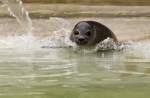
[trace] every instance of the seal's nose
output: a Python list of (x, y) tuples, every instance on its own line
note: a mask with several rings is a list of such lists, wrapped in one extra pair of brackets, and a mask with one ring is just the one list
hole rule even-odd
[(79, 38), (78, 40), (81, 42), (85, 40), (84, 38)]
[(78, 41), (83, 42), (85, 41), (85, 38), (81, 36), (78, 38)]
[(88, 42), (84, 36), (79, 36), (76, 41), (77, 44), (80, 45), (84, 45), (88, 43), (86, 42)]

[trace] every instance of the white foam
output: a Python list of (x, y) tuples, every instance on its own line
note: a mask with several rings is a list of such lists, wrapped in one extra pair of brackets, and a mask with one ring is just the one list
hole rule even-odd
[(21, 36), (13, 36), (1, 37), (0, 40), (0, 48), (13, 48), (28, 49), (35, 48), (40, 46), (38, 42), (37, 43), (37, 38), (33, 37), (35, 36), (29, 35), (23, 35)]
[(141, 58), (150, 58), (150, 42), (148, 39), (147, 41), (141, 42), (135, 42), (130, 45), (130, 49), (129, 53), (133, 55), (132, 56), (136, 55), (134, 56)]
[(52, 48), (55, 47), (60, 47), (64, 48), (62, 47), (74, 46), (74, 43), (71, 42), (69, 38), (70, 32), (70, 30), (64, 29), (59, 29), (61, 30), (54, 31), (51, 36), (49, 36), (41, 40), (41, 42), (44, 47), (48, 47)]
[(113, 39), (109, 38), (108, 38), (103, 41), (97, 44), (97, 45), (95, 49), (96, 51), (107, 50), (121, 50), (125, 48), (125, 44), (123, 43), (118, 42), (114, 42)]

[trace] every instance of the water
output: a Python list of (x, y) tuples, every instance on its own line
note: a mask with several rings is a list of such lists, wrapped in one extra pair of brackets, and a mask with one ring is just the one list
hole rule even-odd
[[(74, 18), (68, 18), (50, 17), (50, 19), (32, 19), (32, 35), (27, 34), (30, 30), (26, 32), (20, 28), (16, 28), (20, 26), (16, 20), (16, 19), (9, 18), (4, 18), (0, 19), (0, 30), (1, 34), (0, 43), (0, 98), (149, 98), (150, 82), (150, 41), (148, 40), (149, 32), (150, 19), (148, 18), (98, 18), (100, 17), (82, 18), (78, 17)], [(116, 49), (117, 45), (110, 50), (106, 48), (113, 47), (111, 40), (105, 40), (104, 43), (100, 43), (97, 49), (103, 49), (97, 52), (90, 50), (85, 49), (77, 51), (67, 46), (73, 45), (68, 38), (72, 28), (76, 22), (82, 20), (95, 20), (104, 23), (113, 30), (118, 37), (124, 44)], [(138, 34), (143, 40), (139, 41)], [(131, 41), (131, 39), (138, 39), (135, 41)], [(110, 42), (108, 46), (105, 42)], [(21, 19), (19, 18), (18, 19), (22, 23)], [(108, 51), (104, 51), (105, 48)]]
[[(24, 98), (28, 97), (29, 98), (50, 98), (48, 97), (57, 98), (61, 97), (64, 98), (68, 97), (79, 98), (84, 98), (88, 97), (95, 98), (99, 97), (100, 98), (106, 97), (107, 98), (111, 97), (126, 98), (126, 97), (131, 98), (133, 97), (148, 98), (149, 94), (149, 83), (150, 77), (149, 65), (150, 61), (146, 54), (146, 49), (142, 48), (143, 50), (142, 52), (135, 49), (134, 48), (139, 48), (143, 47), (143, 45), (148, 43), (140, 43), (133, 46), (133, 49), (124, 51), (111, 51), (95, 53), (88, 53), (80, 52), (80, 53), (72, 51), (72, 49), (51, 49), (53, 48), (47, 49), (21, 49), (17, 48), (13, 49), (7, 48), (9, 49), (0, 49), (1, 54), (0, 61), (0, 81), (1, 85), (0, 92), (0, 97), (3, 98), (10, 98), (10, 97), (14, 98), (18, 97)], [(149, 48), (148, 46), (144, 48)]]
[(21, 0), (0, 0), (2, 2), (3, 6), (7, 8), (11, 16), (15, 17), (17, 21), (21, 26), (25, 33), (26, 32), (31, 33), (32, 31), (32, 22), (28, 14), (28, 13), (24, 7)]

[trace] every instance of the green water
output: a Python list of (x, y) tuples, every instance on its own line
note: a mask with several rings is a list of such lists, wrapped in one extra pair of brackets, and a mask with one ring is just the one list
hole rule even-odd
[[(18, 22), (13, 18), (6, 18), (6, 16), (10, 16), (8, 12), (6, 12), (6, 8), (2, 8), (0, 12), (1, 17), (0, 20), (0, 98), (149, 98), (150, 94), (150, 43), (149, 39), (150, 33), (149, 34), (150, 28), (148, 28), (150, 25), (149, 10), (149, 6), (136, 6), (132, 7), (126, 6), (123, 7), (119, 6), (87, 6), (71, 4), (72, 5), (58, 4), (43, 5), (37, 4), (30, 4), (25, 6), (29, 9), (30, 16), (34, 15), (32, 20), (33, 24), (33, 30), (29, 37)], [(62, 38), (66, 32), (70, 34), (73, 27), (77, 22), (84, 20), (92, 20), (100, 22), (104, 24), (110, 28), (116, 35), (118, 37), (119, 41), (126, 42), (130, 45), (123, 50), (119, 51), (106, 51), (94, 52), (91, 50), (86, 50), (76, 51), (71, 48), (41, 48), (44, 44), (51, 43), (47, 45), (62, 45), (63, 41)], [(49, 17), (54, 15), (56, 17)], [(134, 40), (133, 43), (129, 41)], [(57, 8), (56, 10), (53, 8)]]
[[(92, 51), (88, 50), (77, 52), (72, 49), (62, 48), (63, 49), (57, 48), (40, 48), (35, 45), (39, 43), (40, 38), (38, 38), (34, 41), (27, 37), (14, 37), (8, 36), (10, 37), (2, 37), (0, 41), (1, 42), (0, 47), (0, 98), (149, 98), (150, 94), (149, 92), (150, 88), (150, 60), (149, 56), (150, 52), (150, 46), (149, 41), (135, 42), (133, 42), (132, 48), (127, 48), (127, 50), (119, 51), (109, 51), (94, 53)], [(91, 18), (96, 20), (101, 21), (109, 25), (115, 31), (119, 39), (128, 38), (133, 39), (136, 35), (140, 35), (141, 32), (148, 31), (149, 19), (142, 19), (138, 20), (137, 18), (131, 19), (118, 18), (116, 19), (103, 19)], [(34, 34), (40, 35), (42, 31), (46, 32), (50, 30), (50, 27), (54, 27), (57, 23), (55, 25), (55, 19), (49, 20), (38, 19), (40, 20), (33, 20), (34, 25), (38, 33), (34, 31)], [(16, 30), (13, 26), (16, 26), (15, 21), (10, 19), (1, 19), (1, 26), (6, 27), (1, 30), (6, 32)], [(73, 24), (80, 19), (69, 19)], [(56, 19), (58, 23), (60, 24), (62, 23), (62, 19)], [(60, 31), (56, 33), (63, 33), (65, 31)], [(32, 47), (25, 49), (28, 45)], [(52, 43), (55, 43), (55, 40), (52, 40)], [(54, 26), (50, 26), (52, 21), (53, 25)], [(135, 27), (139, 27), (135, 30), (134, 28), (137, 28)], [(118, 30), (118, 26), (120, 27)], [(55, 30), (56, 28), (52, 28)], [(59, 38), (59, 34), (57, 35)], [(143, 29), (140, 28), (143, 27)]]
[(150, 69), (149, 64), (150, 66), (150, 60), (145, 58), (140, 57), (132, 54), (136, 51), (113, 51), (94, 53), (76, 52), (71, 49), (11, 49), (0, 49), (0, 98), (149, 98), (150, 94), (149, 92), (150, 88)]
[[(132, 48), (127, 48), (127, 50), (119, 51), (109, 51), (94, 53), (92, 51), (88, 50), (77, 52), (72, 49), (62, 48), (47, 48), (36, 48), (36, 44), (39, 44), (40, 38), (35, 39), (35, 45), (30, 38), (18, 37), (8, 36), (10, 37), (2, 37), (0, 41), (1, 42), (0, 47), (0, 98), (149, 98), (150, 94), (149, 92), (150, 88), (150, 60), (149, 56), (150, 52), (150, 46), (149, 41), (135, 42), (133, 42)], [(149, 24), (149, 19), (139, 19), (141, 20), (133, 19), (125, 19), (104, 19), (98, 20), (110, 25), (114, 31), (121, 33), (116, 33), (119, 38), (127, 36), (127, 38), (133, 39), (134, 35), (138, 35), (142, 34), (138, 31), (148, 31), (147, 25)], [(48, 31), (51, 24), (45, 20), (34, 20), (34, 26), (39, 29), (36, 29), (40, 37), (41, 31)], [(6, 31), (7, 32), (16, 29), (12, 27), (15, 26), (14, 21), (2, 19), (1, 21), (1, 25), (5, 25), (2, 31)], [(136, 25), (138, 28), (132, 32)], [(29, 45), (31, 48), (23, 49)], [(76, 22), (80, 20), (76, 19), (72, 20)], [(52, 40), (52, 43), (55, 43), (55, 40)], [(61, 19), (57, 21), (61, 23)], [(56, 33), (63, 33), (60, 31)], [(34, 31), (35, 35), (37, 33)], [(139, 28), (143, 27), (144, 29)], [(118, 30), (118, 26), (120, 27)]]

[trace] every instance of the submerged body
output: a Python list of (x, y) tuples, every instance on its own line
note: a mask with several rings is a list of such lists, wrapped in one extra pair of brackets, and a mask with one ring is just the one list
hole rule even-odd
[(89, 47), (97, 45), (98, 43), (108, 38), (112, 38), (116, 43), (118, 41), (115, 35), (114, 34), (109, 28), (102, 24), (94, 21), (80, 21), (82, 22), (78, 22), (73, 29), (71, 35), (70, 34), (70, 39), (71, 41), (76, 43), (79, 46), (84, 46)]

